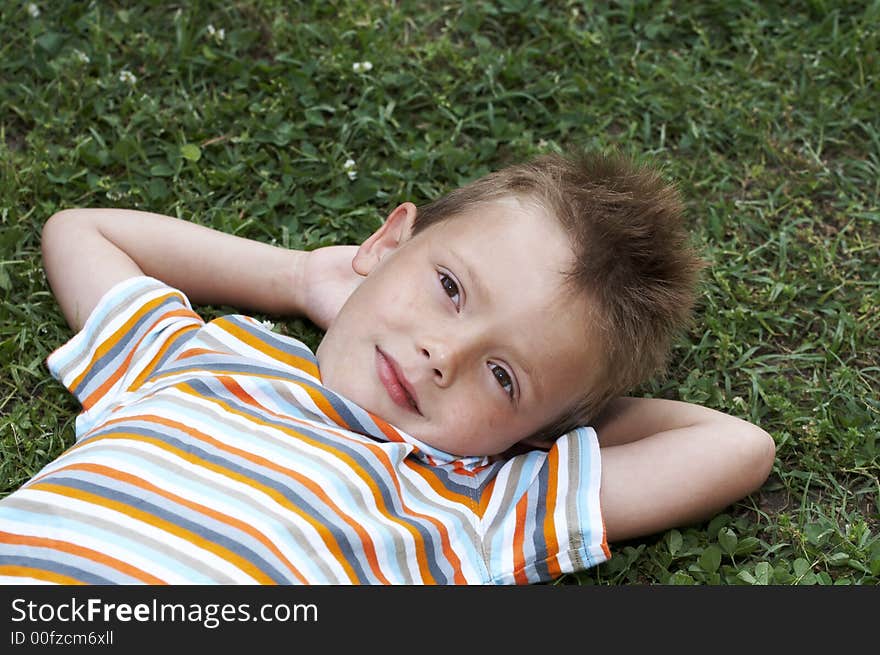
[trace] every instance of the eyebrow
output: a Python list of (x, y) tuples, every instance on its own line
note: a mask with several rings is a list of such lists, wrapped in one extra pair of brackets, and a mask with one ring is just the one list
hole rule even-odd
[[(475, 289), (477, 298), (484, 304), (491, 307), (492, 303), (492, 296), (480, 277), (476, 275), (465, 259), (459, 255), (456, 251), (451, 249), (450, 253), (456, 261), (457, 265), (463, 269), (468, 279), (469, 285)], [(519, 349), (515, 348), (516, 361), (527, 377), (536, 399), (540, 401), (543, 396), (543, 389), (536, 374), (536, 368), (529, 365), (527, 360)]]

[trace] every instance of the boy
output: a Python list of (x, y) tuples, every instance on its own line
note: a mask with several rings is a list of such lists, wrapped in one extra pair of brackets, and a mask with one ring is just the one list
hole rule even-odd
[[(168, 217), (125, 210), (70, 210), (54, 215), (44, 227), (43, 254), (48, 279), (67, 321), (79, 334), (49, 357), (49, 368), (82, 402), (75, 445), (0, 504), (0, 573), (8, 581), (123, 583), (523, 584), (547, 580), (601, 563), (609, 556), (608, 543), (701, 519), (761, 486), (774, 462), (774, 442), (764, 431), (736, 418), (682, 402), (618, 397), (662, 366), (672, 337), (688, 318), (699, 261), (688, 250), (677, 196), (658, 176), (617, 157), (546, 157), (487, 176), (421, 209), (405, 201), (365, 243), (298, 253), (243, 239)], [(234, 315), (204, 324), (187, 301), (226, 304), (273, 314), (303, 313), (327, 331), (316, 353), (247, 317)]]

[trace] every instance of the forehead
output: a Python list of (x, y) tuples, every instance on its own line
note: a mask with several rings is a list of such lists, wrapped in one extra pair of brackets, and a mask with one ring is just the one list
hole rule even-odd
[(526, 292), (536, 301), (547, 303), (568, 291), (565, 274), (571, 268), (573, 255), (569, 238), (558, 222), (534, 201), (512, 197), (506, 197), (492, 201), (487, 201), (471, 207), (461, 214), (436, 224), (419, 234), (414, 240), (424, 239), (423, 245), (432, 255), (441, 256), (449, 255), (477, 276), (489, 300), (503, 299), (509, 290), (516, 289), (519, 296)]
[(541, 395), (560, 392), (559, 387), (576, 387), (582, 392), (586, 368), (590, 366), (589, 308), (585, 299), (578, 294), (572, 294), (565, 275), (571, 267), (573, 255), (569, 237), (556, 219), (534, 202), (512, 198), (479, 204), (459, 216), (448, 219), (424, 231), (426, 251), (436, 264), (448, 267), (464, 287), (468, 309), (496, 343), (511, 350), (519, 363), (541, 388)]
[(477, 258), (484, 257), (490, 249), (497, 259), (540, 259), (562, 271), (569, 267), (572, 254), (570, 240), (558, 221), (534, 200), (513, 196), (506, 196), (493, 200), (480, 202), (470, 206), (458, 214), (437, 223), (420, 233), (416, 238), (425, 239), (433, 245), (454, 242), (456, 247)]

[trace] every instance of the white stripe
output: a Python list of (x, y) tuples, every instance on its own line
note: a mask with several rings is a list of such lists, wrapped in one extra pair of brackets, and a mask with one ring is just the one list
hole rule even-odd
[(571, 528), (567, 520), (568, 502), (580, 502), (577, 496), (577, 489), (571, 489), (570, 466), (580, 467), (580, 462), (571, 462), (572, 455), (568, 440), (571, 436), (556, 440), (559, 461), (556, 488), (547, 491), (554, 496), (554, 509), (553, 513), (558, 549), (558, 564), (563, 572), (569, 572), (573, 567), (571, 556), (572, 541)]
[(587, 489), (587, 493), (583, 494), (583, 502), (589, 503), (590, 523), (589, 528), (590, 532), (589, 551), (595, 559), (589, 564), (597, 564), (607, 559), (601, 546), (604, 530), (601, 512), (600, 497), (601, 471), (601, 452), (599, 448), (596, 434), (593, 428), (585, 428), (587, 440), (589, 446), (590, 468), (589, 472), (590, 478)]
[[(326, 416), (305, 389), (298, 384), (285, 380), (274, 380), (268, 381), (261, 378), (254, 380), (253, 376), (239, 375), (231, 376), (241, 385), (243, 389), (263, 406), (284, 417), (292, 416), (291, 410), (295, 408), (297, 418), (301, 410), (320, 416)], [(328, 429), (327, 423), (318, 423), (305, 419), (317, 429)], [(271, 388), (272, 394), (268, 393)]]
[(56, 585), (61, 583), (29, 577), (6, 576), (0, 575), (0, 585)]

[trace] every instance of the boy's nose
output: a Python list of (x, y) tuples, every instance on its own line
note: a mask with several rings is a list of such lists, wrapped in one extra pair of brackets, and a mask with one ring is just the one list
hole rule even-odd
[(449, 385), (454, 379), (460, 366), (462, 359), (466, 356), (467, 346), (462, 340), (453, 340), (425, 339), (420, 343), (420, 352), (424, 359), (425, 364), (430, 367), (434, 382), (439, 386), (444, 387)]

